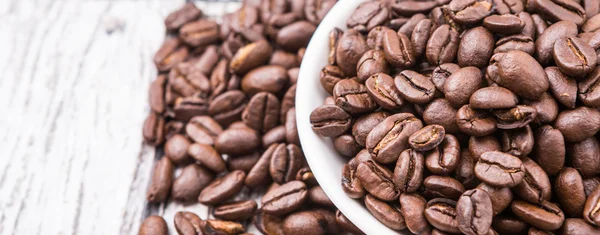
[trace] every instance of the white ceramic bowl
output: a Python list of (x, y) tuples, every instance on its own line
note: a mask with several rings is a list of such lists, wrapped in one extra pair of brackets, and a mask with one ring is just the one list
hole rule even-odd
[(317, 136), (312, 130), (309, 120), (310, 114), (314, 109), (323, 104), (325, 98), (330, 95), (321, 87), (319, 76), (321, 69), (328, 64), (329, 42), (329, 32), (336, 27), (346, 30), (346, 21), (358, 5), (367, 0), (341, 0), (334, 6), (323, 20), (313, 36), (309, 44), (303, 59), (297, 84), (296, 109), (298, 131), (304, 153), (315, 177), (327, 195), (342, 213), (366, 234), (386, 235), (391, 234), (401, 234), (396, 231), (390, 229), (373, 217), (361, 201), (349, 198), (343, 191), (341, 185), (341, 168), (349, 160), (338, 154), (333, 147), (331, 139)]

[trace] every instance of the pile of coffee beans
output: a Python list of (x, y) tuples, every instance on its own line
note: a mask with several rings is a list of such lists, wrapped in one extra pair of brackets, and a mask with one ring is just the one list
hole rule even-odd
[[(164, 150), (164, 155), (155, 165), (147, 196), (149, 203), (159, 203), (171, 200), (187, 203), (200, 203), (210, 207), (215, 219), (203, 218), (188, 210), (176, 213), (173, 223), (179, 234), (208, 234), (231, 235), (244, 233), (248, 223), (253, 223), (262, 233), (271, 235), (292, 234), (363, 234), (345, 216), (338, 211), (317, 183), (306, 163), (298, 138), (294, 106), (298, 69), (306, 46), (317, 26), (337, 0), (265, 0), (244, 2), (243, 8), (223, 17), (221, 25), (204, 17), (202, 11), (190, 2), (165, 19), (167, 38), (154, 57), (159, 74), (150, 87), (149, 101), (152, 112), (144, 122), (143, 135), (146, 141)], [(164, 218), (150, 215), (142, 224), (138, 234), (147, 235), (163, 235), (169, 232)], [(240, 193), (245, 187), (254, 194), (265, 192), (258, 203), (250, 198), (240, 201)], [(176, 168), (181, 172), (175, 176)]]
[(321, 136), (332, 138), (335, 149), (350, 160), (343, 167), (341, 185), (348, 196), (363, 202), (372, 215), (393, 230), (407, 230), (416, 234), (600, 234), (600, 144), (596, 135), (600, 129), (600, 13), (600, 0), (430, 0), (408, 1), (382, 0), (362, 3), (347, 20), (348, 30), (333, 29), (330, 33), (329, 64), (322, 69), (320, 80), (325, 91), (332, 95), (309, 115), (313, 130)]

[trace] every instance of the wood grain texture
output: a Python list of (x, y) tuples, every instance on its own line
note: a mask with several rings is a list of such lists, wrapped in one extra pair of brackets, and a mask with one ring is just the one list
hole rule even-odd
[[(141, 126), (149, 110), (147, 103), (147, 88), (157, 74), (151, 58), (164, 39), (163, 17), (183, 4), (184, 0), (145, 0), (141, 1), (121, 0), (87, 0), (81, 1), (59, 0), (4, 0), (0, 6), (0, 106), (0, 143), (4, 153), (0, 158), (0, 234), (136, 234), (141, 220), (151, 212), (166, 216), (186, 207), (170, 204), (159, 211), (148, 210), (145, 195), (155, 155), (155, 149), (142, 143)], [(214, 15), (237, 8), (238, 3), (197, 3), (206, 13)], [(189, 209), (197, 212), (208, 212), (205, 207)], [(171, 228), (173, 222), (167, 218)]]

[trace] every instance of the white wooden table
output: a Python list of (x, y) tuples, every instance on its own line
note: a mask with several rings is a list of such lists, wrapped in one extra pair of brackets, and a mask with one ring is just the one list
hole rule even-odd
[[(186, 207), (173, 203), (157, 207), (159, 211), (150, 211), (145, 200), (145, 194), (155, 155), (154, 148), (142, 143), (141, 126), (149, 110), (147, 103), (147, 88), (157, 74), (151, 58), (164, 39), (163, 19), (170, 12), (185, 4), (182, 0), (2, 0), (0, 6), (0, 148), (0, 234), (136, 234), (142, 218), (151, 213), (164, 215), (172, 230), (172, 214), (181, 209), (192, 210), (205, 218), (207, 210), (201, 206)], [(216, 15), (237, 9), (239, 3), (209, 3), (197, 2), (198, 6), (208, 15)]]

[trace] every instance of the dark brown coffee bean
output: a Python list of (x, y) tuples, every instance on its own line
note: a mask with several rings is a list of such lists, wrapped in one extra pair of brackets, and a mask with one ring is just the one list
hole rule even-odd
[(548, 23), (543, 19), (542, 19), (540, 15), (536, 14), (532, 14), (531, 16), (533, 21), (534, 21), (535, 33), (539, 38), (548, 27)]
[(398, 110), (404, 103), (404, 102), (399, 93), (400, 93), (396, 87), (394, 83), (394, 79), (388, 75), (384, 73), (377, 73), (366, 80), (365, 84), (368, 92), (373, 99), (378, 104), (382, 107), (391, 110)]
[[(461, 36), (460, 42), (458, 46), (457, 54), (457, 58), (458, 64), (462, 67), (472, 66), (481, 68), (486, 66), (492, 54), (494, 47), (495, 42), (492, 33), (483, 27), (475, 27), (464, 32)], [(484, 23), (485, 26), (485, 20)]]
[[(428, 17), (423, 14), (419, 13), (411, 16), (409, 19), (401, 18), (395, 21), (396, 23), (399, 21), (404, 21), (404, 23), (398, 28), (397, 29), (398, 34), (403, 34), (410, 38), (411, 36), (412, 38), (412, 33), (417, 24), (422, 20), (427, 18)], [(390, 21), (389, 27), (395, 30), (397, 28), (396, 27), (392, 27), (391, 23), (392, 24), (394, 20)]]
[(399, 188), (394, 184), (393, 179), (393, 173), (386, 168), (378, 164), (372, 160), (367, 161), (359, 164), (357, 168), (355, 173), (357, 177), (360, 181), (367, 192), (376, 197), (382, 200), (387, 201), (391, 201), (397, 199), (401, 192)]
[(600, 29), (600, 17), (592, 16), (589, 17), (582, 26), (581, 29), (584, 32), (594, 32)]
[[(424, 54), (426, 50), (427, 42), (433, 32), (437, 26), (434, 22), (429, 19), (423, 19), (416, 24), (410, 37), (411, 43), (414, 47), (415, 57), (420, 57)], [(429, 2), (434, 2), (433, 0)]]
[(479, 137), (488, 135), (495, 132), (497, 123), (495, 118), (489, 113), (484, 111), (472, 109), (469, 105), (464, 105), (457, 111), (456, 116), (456, 122), (460, 130), (466, 134)]
[(536, 118), (537, 112), (533, 107), (522, 105), (517, 105), (516, 107), (509, 109), (505, 109), (495, 110), (492, 112), (496, 118), (497, 122), (497, 127), (500, 129), (512, 129), (521, 128), (525, 126), (531, 122)]
[(456, 200), (462, 195), (465, 190), (464, 186), (457, 180), (449, 176), (443, 176), (431, 175), (423, 180), (423, 184), (421, 189), (423, 194), (426, 198), (446, 198)]
[(215, 120), (208, 116), (198, 116), (191, 119), (185, 127), (187, 136), (191, 138), (194, 142), (209, 145), (214, 145), (214, 139), (223, 131), (222, 128)]
[(220, 203), (229, 199), (241, 191), (244, 183), (244, 179), (246, 175), (243, 171), (233, 171), (215, 180), (210, 184), (203, 189), (200, 194), (198, 198), (199, 202), (205, 205), (214, 205)]
[(321, 84), (324, 89), (330, 94), (333, 94), (333, 90), (336, 84), (344, 78), (345, 78), (344, 74), (340, 68), (336, 66), (328, 65), (321, 70), (320, 77)]
[(519, 51), (508, 51), (510, 52), (496, 54), (490, 59), (490, 64), (487, 68), (486, 75), (493, 81), (499, 85), (507, 88), (518, 95), (528, 99), (538, 99), (540, 95), (548, 89), (548, 80), (543, 69), (537, 61), (527, 53)]
[(525, 175), (525, 170), (521, 160), (518, 158), (509, 154), (496, 151), (493, 151), (482, 154), (475, 166), (475, 174), (480, 180), (492, 186), (501, 187), (513, 187), (521, 183)]
[(180, 201), (187, 202), (191, 202), (196, 200), (201, 190), (205, 188), (213, 179), (214, 181), (214, 175), (209, 171), (201, 166), (197, 164), (190, 164), (182, 169), (181, 174), (173, 181), (172, 188), (172, 195), (173, 199)]
[[(600, 78), (600, 69), (594, 68), (592, 72), (586, 77), (578, 83), (578, 97), (583, 103), (588, 106), (596, 107), (600, 106), (600, 92), (597, 91), (599, 85), (598, 81)], [(574, 84), (575, 82), (571, 79), (568, 84)]]
[(229, 66), (229, 70), (233, 73), (240, 74), (244, 74), (253, 69), (266, 63), (273, 52), (272, 48), (269, 43), (265, 40), (262, 40), (249, 44), (239, 49), (235, 54), (231, 60)]
[(179, 31), (179, 35), (182, 40), (186, 43), (190, 45), (195, 47), (208, 45), (217, 42), (219, 38), (219, 25), (211, 20), (203, 19), (198, 20), (184, 24)]
[(435, 86), (430, 79), (419, 73), (409, 70), (405, 70), (395, 77), (394, 81), (397, 88), (401, 97), (408, 101), (412, 103), (419, 104), (426, 104), (434, 98), (435, 92)]
[(520, 34), (531, 38), (534, 39), (538, 36), (542, 34), (540, 33), (538, 34), (536, 30), (536, 23), (534, 19), (530, 13), (526, 12), (521, 12), (517, 14), (516, 14), (519, 18), (524, 24), (524, 26)]
[(522, 1), (514, 0), (494, 0), (493, 3), (494, 3), (496, 8), (496, 12), (499, 14), (517, 14), (523, 11), (524, 10), (524, 6)]
[(559, 112), (559, 108), (558, 104), (554, 98), (547, 92), (544, 92), (538, 100), (523, 100), (522, 103), (535, 109), (537, 114), (533, 122), (535, 124), (539, 124), (552, 123), (556, 118)]
[(314, 132), (322, 136), (331, 137), (338, 136), (346, 132), (350, 127), (352, 123), (351, 116), (345, 111), (339, 107), (335, 105), (323, 105), (312, 111), (310, 118), (311, 125)]
[(374, 217), (386, 226), (390, 228), (395, 230), (399, 230), (406, 229), (405, 219), (402, 214), (400, 210), (397, 206), (389, 204), (376, 198), (369, 194), (364, 199), (365, 206)]
[(400, 153), (408, 147), (408, 137), (423, 127), (422, 122), (411, 114), (405, 113), (400, 113), (388, 117), (370, 131), (366, 140), (366, 147), (372, 155), (374, 160), (383, 163), (390, 163), (396, 161)]
[(223, 204), (214, 208), (213, 213), (214, 216), (219, 219), (237, 221), (242, 221), (251, 218), (256, 210), (257, 206), (256, 202), (253, 200), (248, 200), (244, 201), (240, 201)]
[(240, 155), (244, 154), (251, 153), (257, 149), (260, 145), (260, 139), (257, 132), (252, 129), (245, 127), (246, 128), (229, 129), (225, 130), (219, 135), (215, 141), (215, 148), (220, 154)]
[(349, 164), (345, 164), (342, 168), (342, 189), (348, 197), (357, 199), (363, 197), (366, 193), (366, 192), (362, 184), (358, 178), (356, 172), (356, 167)]
[(340, 212), (342, 211), (337, 210), (335, 216), (337, 225), (343, 230), (346, 231), (356, 234), (364, 234), (361, 230), (352, 223), (345, 215)]
[(268, 65), (256, 68), (250, 71), (242, 78), (241, 85), (242, 91), (251, 96), (262, 91), (271, 92), (269, 93), (277, 94), (288, 84), (289, 80), (287, 70), (283, 67), (276, 65)]
[(216, 234), (231, 235), (240, 234), (244, 232), (245, 230), (242, 224), (235, 222), (230, 221), (214, 220), (203, 220), (200, 227), (203, 234)]
[(465, 234), (488, 234), (488, 231), (491, 227), (492, 220), (493, 216), (492, 203), (488, 193), (480, 189), (474, 189), (467, 191), (461, 196), (456, 205), (456, 219), (458, 222), (458, 228)]
[(430, 11), (434, 8), (439, 5), (443, 5), (445, 3), (441, 3), (441, 1), (436, 1), (432, 0), (430, 1), (424, 1), (414, 2), (410, 1), (404, 2), (396, 2), (392, 4), (391, 3), (391, 8), (393, 11), (395, 13), (406, 16), (411, 16), (417, 13), (426, 13)]
[(555, 204), (548, 201), (543, 201), (537, 204), (532, 204), (524, 201), (518, 200), (514, 200), (511, 205), (512, 212), (520, 219), (524, 221), (537, 228), (551, 231), (559, 228), (563, 223), (565, 217), (561, 209)]
[(445, 232), (452, 233), (460, 233), (458, 226), (457, 214), (456, 209), (456, 201), (451, 200), (443, 198), (438, 198), (428, 201), (424, 214), (428, 222), (434, 227)]
[(552, 186), (548, 177), (548, 176), (539, 165), (532, 160), (524, 156), (521, 160), (522, 160), (525, 171), (525, 175), (524, 179), (522, 183), (514, 187), (513, 190), (517, 196), (526, 201), (533, 203), (539, 203), (544, 200), (550, 200), (552, 191), (551, 192)]
[[(570, 21), (561, 21), (551, 25), (551, 26), (544, 30), (542, 34), (538, 34), (537, 39), (535, 43), (536, 47), (536, 57), (541, 65), (546, 65), (550, 64), (553, 60), (553, 51), (554, 43), (561, 38), (565, 37), (576, 36), (578, 31), (576, 24)], [(534, 15), (534, 20), (536, 20), (536, 15)], [(546, 1), (550, 2), (550, 0), (541, 0)], [(536, 27), (538, 26), (536, 21)]]
[(279, 119), (281, 123), (285, 123), (286, 121), (286, 116), (287, 112), (292, 108), (295, 107), (296, 89), (296, 84), (293, 84), (286, 92), (281, 100), (281, 104), (280, 115)]
[(297, 146), (293, 144), (288, 144), (287, 146), (284, 144), (279, 144), (273, 153), (270, 164), (269, 169), (270, 174), (273, 180), (277, 183), (282, 184), (294, 180), (297, 172), (302, 166), (302, 160), (304, 157), (301, 149)]
[(229, 72), (228, 65), (229, 63), (227, 59), (221, 59), (216, 65), (216, 66), (212, 71), (210, 79), (211, 88), (211, 92), (210, 98), (213, 99), (218, 96), (227, 91), (227, 87), (230, 79), (231, 79), (231, 75)]
[(466, 149), (462, 149), (460, 154), (460, 158), (458, 163), (454, 172), (454, 177), (460, 182), (468, 189), (473, 188), (480, 183), (476, 177), (474, 171), (475, 161), (472, 157), (470, 152)]
[(435, 174), (440, 174), (445, 175), (450, 173), (454, 171), (458, 164), (460, 157), (460, 145), (457, 138), (450, 134), (447, 134), (439, 145), (432, 150), (426, 153), (426, 157), (425, 164), (428, 170)]
[(280, 143), (285, 142), (285, 128), (282, 124), (278, 126), (273, 128), (267, 132), (262, 136), (262, 145), (263, 149), (264, 149), (268, 148), (271, 144), (276, 143)]
[(413, 149), (405, 149), (400, 155), (395, 166), (393, 174), (393, 179), (397, 187), (403, 192), (416, 192), (422, 184), (424, 171), (424, 157), (422, 153), (418, 152)]
[(177, 98), (173, 107), (174, 119), (185, 122), (190, 121), (188, 120), (195, 116), (207, 115), (209, 108), (209, 103), (207, 99), (199, 97), (193, 96), (182, 98)]
[(306, 186), (303, 182), (299, 181), (291, 181), (287, 183), (280, 186), (273, 190), (266, 193), (262, 198), (261, 203), (262, 205), (261, 210), (265, 212), (270, 214), (279, 216), (291, 213), (299, 209), (306, 200), (307, 198), (307, 190)]
[(554, 191), (562, 208), (567, 216), (572, 217), (578, 217), (582, 215), (586, 200), (586, 195), (584, 189), (583, 179), (577, 170), (573, 168), (569, 167), (565, 167), (557, 174), (556, 179), (554, 183)]
[(600, 177), (593, 177), (591, 178), (583, 179), (583, 184), (586, 197), (588, 197), (597, 186), (600, 185)]
[(563, 225), (560, 230), (560, 234), (568, 235), (585, 234), (596, 234), (600, 233), (600, 228), (591, 225), (584, 220), (579, 218), (568, 218), (564, 221)]
[(366, 114), (358, 118), (354, 123), (352, 127), (352, 135), (354, 136), (355, 140), (359, 145), (364, 146), (366, 141), (367, 136), (372, 129), (377, 125), (383, 121), (389, 114), (385, 112), (373, 112), (375, 113)]
[(551, 22), (564, 21), (569, 21), (574, 22), (578, 27), (582, 25), (586, 18), (584, 9), (577, 3), (573, 1), (547, 0), (536, 0), (532, 1), (525, 2), (526, 10), (530, 12), (537, 13), (544, 19)]
[(426, 206), (427, 201), (423, 197), (418, 194), (410, 193), (404, 193), (400, 196), (399, 203), (400, 201), (402, 215), (404, 216), (406, 225), (411, 232), (415, 234), (419, 234), (432, 229), (424, 216), (424, 213)]
[(354, 30), (347, 30), (340, 38), (337, 44), (336, 49), (335, 55), (337, 64), (344, 73), (347, 76), (351, 77), (357, 75), (356, 70), (358, 62), (360, 58), (369, 48), (365, 40), (358, 31)]
[(357, 65), (357, 77), (359, 82), (363, 83), (370, 77), (379, 73), (385, 74), (389, 72), (389, 67), (384, 54), (384, 51), (380, 50), (370, 50), (363, 54), (360, 58)]
[(591, 108), (585, 107), (579, 107), (572, 110), (565, 110), (559, 113), (556, 119), (554, 126), (557, 129), (562, 133), (566, 141), (571, 142), (579, 142), (584, 140), (596, 134), (600, 128), (600, 111)]
[(166, 75), (162, 74), (157, 76), (156, 80), (151, 83), (149, 90), (149, 94), (148, 99), (150, 107), (154, 112), (158, 113), (162, 113), (166, 110), (165, 91), (166, 93), (165, 88), (167, 82), (167, 78)]
[(472, 67), (465, 67), (455, 72), (450, 76), (447, 79), (444, 84), (444, 95), (449, 102), (455, 107), (460, 107), (465, 104), (469, 103), (469, 99), (474, 92), (478, 90), (482, 86), (483, 82), (481, 71), (478, 68), (470, 66)]
[(372, 111), (378, 107), (374, 99), (369, 95), (367, 87), (361, 84), (354, 80), (350, 79), (344, 79), (336, 84), (334, 88), (333, 93), (337, 105), (346, 111), (353, 114), (367, 112)]
[(444, 139), (445, 135), (445, 131), (443, 127), (439, 125), (429, 125), (424, 127), (420, 130), (412, 134), (409, 138), (408, 142), (410, 146), (414, 149), (418, 151), (428, 151), (438, 146)]
[(308, 190), (308, 202), (309, 202), (314, 205), (321, 206), (329, 207), (331, 208), (335, 208), (335, 206), (333, 203), (327, 196), (321, 187), (321, 186), (318, 185), (313, 187)]
[(283, 220), (282, 225), (282, 234), (296, 235), (309, 234), (322, 235), (326, 234), (329, 224), (327, 219), (321, 214), (315, 211), (301, 211), (292, 214), (288, 216)]
[(534, 153), (535, 159), (543, 170), (549, 175), (553, 175), (557, 173), (564, 166), (565, 158), (565, 144), (563, 135), (561, 134), (559, 130), (555, 129), (548, 125), (544, 125), (536, 129), (535, 134), (535, 138)]
[(228, 125), (233, 122), (239, 120), (241, 114), (247, 105), (246, 102), (246, 95), (242, 92), (238, 90), (231, 90), (233, 91), (228, 91), (214, 98), (210, 103), (208, 109), (208, 113), (219, 123), (224, 126)]
[(185, 46), (179, 38), (175, 37), (167, 37), (159, 49), (156, 53), (153, 59), (158, 71), (163, 72), (167, 72), (176, 65), (183, 61), (188, 57), (189, 53), (189, 49)]
[(302, 61), (298, 61), (298, 56), (294, 53), (287, 52), (282, 50), (275, 50), (272, 55), (268, 63), (268, 64), (281, 66), (289, 70), (290, 69), (294, 68), (299, 67), (299, 63)]
[(409, 38), (405, 35), (401, 33), (397, 33), (393, 30), (390, 29), (384, 33), (383, 38), (383, 49), (387, 62), (396, 67), (401, 68), (409, 68), (416, 64), (416, 57), (414, 48)]
[(174, 219), (174, 225), (176, 230), (179, 234), (186, 235), (198, 235), (202, 234), (201, 228), (202, 220), (199, 216), (191, 212), (180, 211), (175, 214)]
[(422, 114), (423, 119), (425, 123), (429, 125), (436, 124), (444, 127), (447, 133), (458, 133), (459, 129), (455, 118), (457, 110), (451, 106), (451, 104), (445, 99), (438, 98), (434, 100), (427, 105), (424, 110)]
[(188, 151), (189, 156), (190, 156), (199, 163), (204, 166), (216, 173), (220, 173), (226, 170), (226, 163), (221, 157), (221, 156), (212, 146), (203, 144), (196, 143), (189, 146)]
[(427, 44), (425, 53), (428, 62), (434, 65), (438, 65), (453, 62), (456, 56), (460, 39), (457, 31), (456, 31), (447, 24), (444, 24), (437, 28), (431, 35)]
[(500, 134), (500, 138), (502, 145), (502, 151), (504, 152), (520, 158), (527, 156), (532, 151), (534, 143), (534, 136), (532, 131), (529, 125), (524, 126), (526, 127), (521, 128), (506, 130), (502, 130)]
[(168, 227), (165, 221), (162, 217), (153, 215), (148, 217), (144, 220), (140, 226), (140, 228), (138, 234), (141, 235), (168, 235), (169, 233)]
[(389, 14), (389, 8), (384, 6), (382, 2), (365, 2), (359, 5), (351, 16), (347, 19), (347, 27), (358, 31), (364, 33), (371, 31), (375, 26), (381, 25), (388, 20)]
[(286, 117), (286, 121), (284, 125), (286, 130), (286, 134), (285, 136), (286, 142), (290, 144), (294, 144), (298, 146), (300, 146), (300, 141), (298, 132), (297, 128), (296, 115), (295, 106), (287, 111)]
[(588, 197), (585, 204), (583, 211), (583, 217), (587, 222), (592, 224), (593, 225), (598, 226), (600, 223), (599, 211), (600, 205), (600, 187), (596, 187)]
[(279, 30), (275, 39), (277, 45), (284, 49), (288, 51), (294, 52), (303, 47), (307, 46), (310, 39), (317, 27), (311, 23), (307, 21), (298, 21), (284, 27)]
[(340, 135), (342, 136), (335, 137), (333, 140), (333, 144), (336, 151), (343, 156), (350, 157), (354, 157), (362, 148), (362, 146), (361, 146), (357, 143), (352, 135)]
[(252, 128), (257, 131), (262, 132), (266, 132), (278, 124), (280, 107), (280, 103), (277, 97), (271, 93), (265, 92), (259, 92), (251, 98), (242, 115), (242, 119), (246, 125)]
[(172, 162), (178, 165), (186, 164), (190, 162), (190, 158), (187, 152), (187, 150), (191, 143), (184, 135), (176, 134), (169, 139), (165, 144), (164, 148), (165, 154)]
[(513, 194), (510, 188), (500, 187), (494, 187), (484, 183), (480, 183), (476, 188), (485, 192), (489, 195), (492, 204), (493, 214), (495, 216), (499, 214), (507, 208), (509, 207), (513, 199)]
[(384, 26), (377, 26), (372, 29), (369, 32), (367, 36), (366, 42), (369, 47), (370, 48), (374, 50), (383, 50), (383, 36), (389, 29), (388, 27)]
[(279, 216), (274, 216), (267, 213), (263, 211), (258, 211), (255, 215), (253, 220), (255, 225), (258, 230), (265, 234), (275, 234), (280, 235), (284, 234), (283, 231), (282, 225), (283, 221), (284, 218)]
[(184, 24), (197, 19), (203, 15), (202, 11), (196, 7), (194, 3), (188, 3), (179, 9), (169, 14), (165, 19), (165, 26), (168, 31), (175, 31), (179, 29)]
[(528, 54), (533, 55), (535, 51), (535, 46), (534, 41), (531, 37), (524, 35), (512, 35), (501, 38), (496, 42), (495, 47), (493, 52), (494, 54), (516, 50), (522, 51)]
[(436, 87), (440, 92), (443, 92), (444, 85), (447, 78), (460, 69), (460, 66), (457, 65), (453, 63), (447, 63), (439, 65), (434, 69), (434, 70), (431, 76), (432, 81)]
[(251, 170), (258, 161), (262, 155), (258, 152), (254, 152), (254, 153), (237, 156), (230, 155), (227, 159), (226, 164), (227, 162), (227, 169), (230, 171), (241, 170), (247, 173)]
[(490, 0), (453, 0), (446, 6), (453, 20), (460, 24), (467, 25), (478, 23), (493, 12), (493, 2)]
[(165, 201), (170, 191), (174, 176), (174, 165), (168, 157), (164, 156), (155, 163), (153, 171), (150, 185), (148, 189), (147, 196), (147, 200), (152, 203), (157, 203)]
[(249, 187), (254, 188), (267, 185), (271, 180), (269, 169), (271, 160), (274, 152), (278, 145), (279, 144), (273, 144), (267, 148), (260, 158), (248, 173), (244, 181), (244, 184)]
[(527, 234), (529, 229), (529, 225), (523, 221), (512, 215), (505, 214), (501, 214), (494, 217), (492, 224), (492, 228), (496, 230), (500, 234)]
[(571, 165), (581, 173), (582, 177), (592, 177), (600, 173), (600, 144), (598, 140), (594, 137), (590, 137), (580, 142), (575, 143), (571, 143), (567, 145), (567, 156), (569, 156), (571, 161)]
[(469, 101), (469, 105), (473, 108), (478, 109), (502, 109), (511, 108), (516, 106), (518, 102), (518, 97), (514, 93), (507, 89), (502, 87), (484, 87), (474, 92), (471, 96)]
[(583, 76), (589, 73), (596, 67), (597, 61), (595, 50), (591, 46), (575, 36), (568, 37), (559, 38), (554, 44), (553, 51), (553, 57), (556, 64), (565, 74), (573, 76)]
[(145, 141), (150, 144), (155, 145), (159, 145), (163, 143), (165, 138), (165, 121), (163, 117), (158, 114), (151, 112), (149, 116), (144, 121), (142, 133)]
[(485, 18), (483, 22), (483, 26), (495, 33), (507, 35), (513, 34), (520, 33), (523, 28), (524, 28), (525, 24), (518, 16), (507, 14), (502, 15), (492, 15)]
[[(553, 66), (545, 68), (545, 69), (549, 82), (549, 87), (551, 92), (555, 99), (563, 105), (569, 108), (575, 108), (578, 91), (577, 83), (575, 80), (568, 77), (560, 71), (558, 67)], [(586, 81), (582, 81), (581, 85), (583, 89), (581, 90), (586, 90), (587, 85)], [(583, 92), (579, 92), (579, 96), (584, 96)], [(586, 98), (580, 98), (585, 102), (586, 102)], [(592, 77), (594, 73), (589, 75)], [(587, 91), (585, 95), (587, 97)]]

